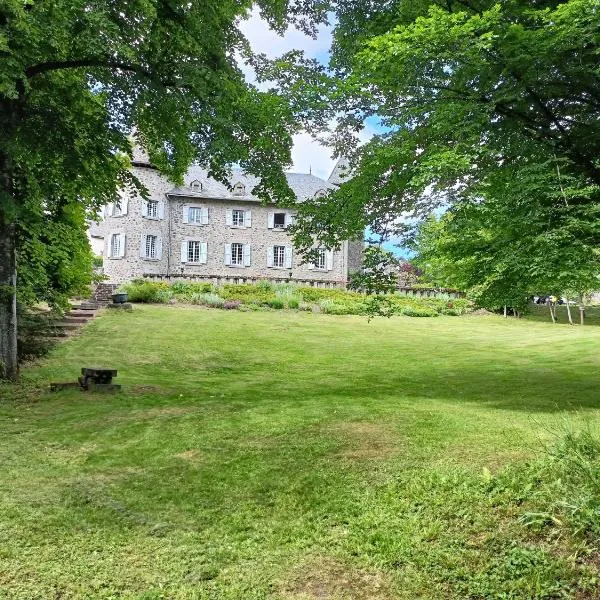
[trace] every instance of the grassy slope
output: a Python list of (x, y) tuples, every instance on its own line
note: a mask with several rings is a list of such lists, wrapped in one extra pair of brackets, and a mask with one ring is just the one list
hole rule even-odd
[[(567, 540), (554, 544), (531, 536), (516, 521), (521, 509), (511, 494), (489, 481), (500, 468), (529, 459), (561, 428), (565, 417), (572, 427), (599, 422), (600, 338), (595, 328), (573, 328), (490, 317), (373, 320), (300, 313), (245, 313), (169, 307), (137, 307), (132, 314), (105, 315), (88, 325), (81, 336), (60, 346), (44, 364), (26, 371), (21, 389), (0, 388), (0, 491), (0, 598), (467, 598), (539, 598), (572, 593), (591, 578), (570, 559)], [(71, 391), (51, 395), (37, 391), (50, 380), (74, 380), (80, 367), (100, 364), (118, 368), (124, 394), (93, 397)]]

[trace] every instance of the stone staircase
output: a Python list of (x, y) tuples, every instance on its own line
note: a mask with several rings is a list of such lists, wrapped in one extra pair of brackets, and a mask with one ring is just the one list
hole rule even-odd
[(72, 305), (71, 310), (60, 320), (54, 323), (56, 331), (57, 337), (64, 337), (77, 331), (80, 327), (94, 318), (99, 308), (98, 302), (82, 302), (78, 305)]
[(114, 294), (116, 290), (119, 286), (116, 284), (99, 283), (94, 290), (92, 297), (93, 301), (99, 304), (108, 304), (112, 302), (112, 294)]

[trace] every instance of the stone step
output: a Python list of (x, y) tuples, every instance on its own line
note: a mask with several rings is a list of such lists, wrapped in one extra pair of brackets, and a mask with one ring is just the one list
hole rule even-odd
[(72, 310), (65, 316), (72, 317), (85, 318), (89, 320), (94, 318), (96, 313), (94, 312), (96, 311), (86, 310)]
[(58, 321), (55, 325), (55, 327), (59, 330), (75, 330), (80, 328), (82, 324), (80, 323), (73, 323), (67, 322), (63, 320), (64, 321)]
[(80, 324), (84, 324), (90, 321), (94, 317), (73, 315), (70, 313), (63, 317), (62, 322), (67, 323)]
[(71, 310), (97, 310), (99, 307), (98, 303), (94, 302), (95, 303), (82, 303), (75, 305), (71, 305)]

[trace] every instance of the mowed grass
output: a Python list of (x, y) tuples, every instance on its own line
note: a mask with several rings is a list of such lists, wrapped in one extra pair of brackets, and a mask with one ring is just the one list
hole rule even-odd
[[(520, 518), (535, 496), (535, 462), (564, 429), (595, 428), (600, 422), (600, 333), (597, 328), (572, 327), (489, 316), (379, 319), (286, 312), (245, 313), (184, 307), (137, 306), (131, 314), (103, 314), (37, 366), (25, 369), (20, 387), (0, 386), (0, 598), (258, 599), (525, 598), (597, 598), (597, 569), (569, 535), (527, 530)], [(124, 392), (112, 395), (44, 391), (50, 381), (75, 380), (82, 366), (117, 367)]]

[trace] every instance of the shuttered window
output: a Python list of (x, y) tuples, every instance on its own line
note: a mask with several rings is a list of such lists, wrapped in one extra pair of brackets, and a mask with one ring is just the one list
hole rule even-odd
[(273, 266), (281, 268), (285, 267), (285, 250), (286, 250), (285, 246), (273, 246)]
[(157, 236), (153, 235), (147, 235), (145, 245), (145, 257), (151, 259), (157, 258)]
[(240, 243), (231, 243), (231, 265), (243, 265), (244, 263), (243, 253), (244, 249), (244, 245)]
[(117, 233), (118, 234), (112, 234), (111, 238), (110, 247), (110, 257), (116, 258), (120, 257), (121, 253), (121, 235)]
[(326, 269), (327, 264), (326, 259), (326, 248), (318, 248), (316, 252), (314, 265), (316, 269)]

